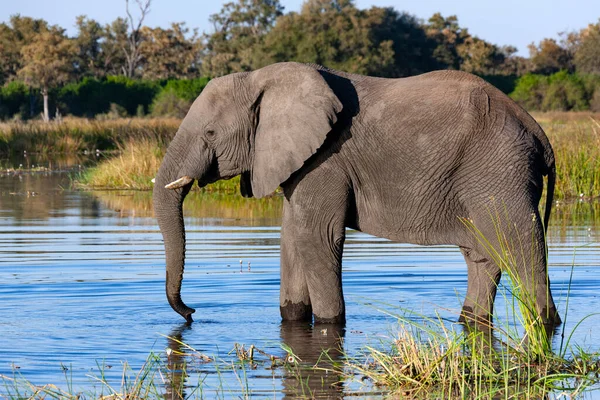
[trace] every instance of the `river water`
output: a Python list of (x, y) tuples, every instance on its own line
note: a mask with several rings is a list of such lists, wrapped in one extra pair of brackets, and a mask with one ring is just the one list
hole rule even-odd
[[(299, 395), (336, 398), (358, 394), (378, 397), (374, 388), (323, 370), (302, 371), (282, 367), (270, 368), (269, 355), (285, 359), (290, 347), (301, 364), (316, 364), (323, 348), (333, 348), (328, 355), (335, 362), (361, 354), (366, 345), (376, 345), (393, 337), (398, 330), (395, 315), (407, 313), (455, 321), (466, 290), (466, 268), (460, 252), (452, 246), (422, 247), (391, 242), (349, 230), (343, 260), (347, 321), (345, 330), (323, 330), (309, 326), (281, 324), (278, 305), (279, 269), (280, 198), (260, 201), (233, 196), (192, 194), (186, 201), (187, 259), (182, 298), (197, 310), (194, 323), (189, 326), (168, 306), (164, 293), (164, 255), (160, 232), (152, 215), (150, 194), (141, 192), (86, 192), (70, 190), (68, 174), (43, 171), (34, 173), (2, 173), (0, 181), (0, 375), (25, 379), (37, 385), (53, 384), (76, 393), (110, 394), (98, 379), (106, 379), (118, 392), (127, 361), (132, 381), (152, 353), (169, 369), (177, 371), (181, 362), (188, 362), (188, 378), (177, 375), (155, 379), (157, 391), (171, 397), (168, 380), (178, 380), (187, 396), (222, 397), (294, 398)], [(568, 335), (583, 317), (600, 311), (600, 204), (576, 202), (557, 206), (549, 232), (550, 254), (550, 277)], [(591, 317), (583, 321), (573, 335), (573, 341), (587, 349), (600, 350), (600, 317)], [(256, 359), (262, 360), (256, 368), (231, 368), (239, 364), (234, 347), (255, 345)], [(216, 361), (205, 362), (202, 358), (177, 356), (177, 351), (189, 351), (181, 342)], [(565, 301), (573, 265), (569, 302)], [(496, 308), (503, 309), (504, 300), (499, 296)], [(554, 337), (555, 346), (559, 346), (560, 335)], [(8, 390), (0, 385), (0, 396)]]

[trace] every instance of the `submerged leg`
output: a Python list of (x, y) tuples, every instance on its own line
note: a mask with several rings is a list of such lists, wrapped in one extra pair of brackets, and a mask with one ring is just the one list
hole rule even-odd
[(468, 283), (467, 292), (458, 322), (473, 323), (484, 326), (487, 325), (491, 327), (492, 322), (493, 306), (497, 290), (497, 287), (501, 277), (501, 270), (496, 264), (479, 254), (474, 250), (461, 247), (461, 251), (467, 264), (468, 270)]

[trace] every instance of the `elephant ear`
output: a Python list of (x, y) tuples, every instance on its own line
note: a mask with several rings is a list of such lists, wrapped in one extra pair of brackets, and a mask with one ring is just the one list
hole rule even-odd
[(301, 168), (306, 160), (313, 155), (324, 142), (337, 119), (337, 115), (342, 109), (342, 104), (318, 71), (307, 65), (296, 63), (280, 63), (266, 67), (251, 73), (251, 84), (256, 90), (256, 101), (257, 123), (254, 145), (254, 156), (251, 177), (251, 189), (254, 196), (258, 198), (271, 194), (280, 184), (284, 182), (296, 171)]

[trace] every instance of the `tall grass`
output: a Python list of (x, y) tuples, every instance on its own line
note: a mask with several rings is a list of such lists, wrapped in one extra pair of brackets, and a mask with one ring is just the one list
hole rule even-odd
[(588, 113), (538, 113), (534, 115), (548, 136), (554, 149), (557, 168), (556, 194), (558, 198), (564, 198), (573, 197), (589, 199), (600, 197), (600, 115)]

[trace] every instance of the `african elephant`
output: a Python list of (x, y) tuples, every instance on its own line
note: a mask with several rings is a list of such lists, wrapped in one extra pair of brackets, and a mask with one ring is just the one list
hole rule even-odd
[[(185, 233), (181, 206), (195, 179), (200, 186), (241, 175), (240, 191), (243, 196), (265, 197), (281, 186), (284, 198), (281, 237), (281, 263), (280, 310), (283, 320), (309, 320), (314, 316), (315, 322), (338, 323), (345, 321), (341, 263), (346, 227), (395, 241), (424, 245), (452, 244), (460, 247), (468, 267), (468, 287), (460, 319), (490, 320), (501, 271), (481, 243), (466, 226), (462, 218), (468, 218), (491, 243), (500, 246), (490, 212), (496, 203), (515, 231), (519, 245), (528, 251), (517, 254), (518, 274), (530, 294), (535, 294), (535, 309), (547, 325), (561, 323), (549, 289), (544, 235), (551, 209), (555, 177), (555, 162), (552, 147), (543, 131), (530, 115), (497, 89), (474, 75), (456, 71), (437, 71), (409, 78), (385, 79), (340, 72), (318, 66), (290, 62), (274, 64), (252, 72), (235, 73), (212, 80), (195, 101), (170, 144), (157, 174), (153, 195), (154, 209), (164, 240), (166, 255), (166, 292), (171, 307), (190, 322), (194, 309), (185, 305), (180, 296), (185, 256)], [(543, 224), (538, 209), (546, 174), (548, 178), (546, 207)]]

